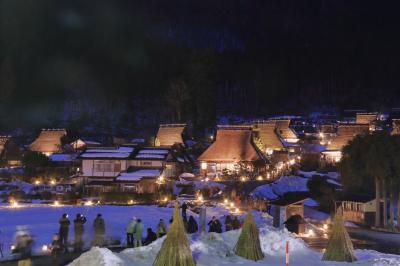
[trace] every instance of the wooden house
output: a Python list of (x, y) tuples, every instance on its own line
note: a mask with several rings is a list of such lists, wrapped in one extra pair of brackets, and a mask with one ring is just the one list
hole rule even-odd
[(20, 166), (21, 164), (22, 155), (20, 150), (18, 146), (14, 141), (11, 136), (0, 136), (0, 164), (7, 166)]
[(345, 146), (353, 139), (358, 135), (365, 134), (369, 134), (369, 124), (358, 124), (350, 123), (348, 124), (339, 124), (337, 130), (336, 136), (333, 137), (326, 145), (326, 151), (322, 151), (322, 158), (324, 163), (330, 164), (334, 164), (340, 161), (342, 154), (342, 150), (344, 146)]
[[(260, 170), (260, 168), (265, 168), (267, 160), (264, 155), (256, 146), (253, 141), (253, 137), (252, 126), (219, 126), (216, 135), (215, 141), (203, 152), (198, 159), (201, 169), (201, 174), (205, 175), (208, 174), (212, 174), (216, 175), (221, 174), (225, 170), (236, 171), (239, 169), (239, 165), (246, 167), (249, 171)], [(257, 165), (263, 165), (260, 167)]]
[(40, 152), (46, 155), (46, 156), (50, 156), (51, 154), (61, 152), (62, 150), (62, 139), (67, 133), (65, 129), (43, 129), (36, 140), (29, 145), (29, 149), (32, 151)]
[(359, 124), (366, 124), (370, 125), (370, 129), (372, 130), (374, 129), (374, 125), (377, 120), (378, 120), (379, 114), (376, 112), (369, 113), (363, 112), (361, 113), (357, 113), (356, 116), (356, 123)]
[(257, 121), (254, 126), (254, 131), (255, 135), (261, 142), (263, 146), (262, 151), (269, 155), (273, 154), (274, 151), (280, 151), (285, 150), (285, 147), (279, 136), (276, 131), (276, 123), (273, 119), (269, 121)]
[(346, 221), (350, 221), (355, 223), (373, 226), (375, 222), (376, 206), (376, 201), (375, 197), (370, 196), (358, 195), (351, 195), (344, 198), (340, 202), (336, 202), (336, 207), (341, 206), (343, 211), (343, 216)]
[(295, 132), (291, 127), (290, 129), (290, 124), (291, 120), (289, 119), (277, 119), (276, 121), (275, 119), (276, 125), (276, 130), (282, 140), (287, 143), (297, 143), (299, 139), (298, 138)]
[[(175, 157), (174, 147), (140, 147), (122, 146), (124, 147), (100, 148), (102, 147), (86, 149), (79, 157), (82, 161), (82, 177), (86, 180), (85, 184), (86, 192), (93, 195), (112, 190), (125, 191), (125, 188), (129, 190), (130, 185), (135, 186), (134, 190), (138, 192), (145, 191), (149, 191), (152, 189), (142, 188), (138, 188), (139, 185), (150, 183), (150, 179), (158, 178), (162, 175), (163, 181), (170, 178), (174, 178), (179, 176), (184, 168), (180, 165), (190, 163), (182, 157)], [(155, 173), (157, 171), (158, 175), (149, 176), (145, 173)], [(137, 177), (134, 180), (133, 176)]]
[(161, 184), (164, 177), (162, 168), (129, 168), (129, 171), (123, 172), (115, 178), (115, 182), (114, 183), (117, 187), (118, 191), (125, 192), (132, 192), (141, 194), (144, 193), (156, 193), (159, 184)]
[(184, 144), (184, 143), (182, 135), (185, 129), (186, 125), (187, 124), (161, 124), (157, 133), (155, 146), (171, 146), (175, 144)]

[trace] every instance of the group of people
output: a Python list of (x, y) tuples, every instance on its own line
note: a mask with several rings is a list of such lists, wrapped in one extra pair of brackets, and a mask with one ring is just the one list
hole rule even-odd
[[(68, 242), (69, 228), (71, 223), (68, 217), (68, 214), (64, 213), (59, 221), (59, 233), (53, 236), (53, 242), (54, 246), (58, 246), (61, 252), (68, 252)], [(83, 248), (84, 243), (83, 239), (84, 231), (84, 226), (87, 221), (86, 217), (78, 212), (73, 222), (74, 224), (74, 252), (81, 252)], [(93, 222), (94, 236), (92, 244), (95, 246), (101, 246), (104, 244), (105, 228), (105, 222), (101, 214), (98, 214)]]
[[(227, 215), (225, 219), (225, 231), (227, 231), (239, 229), (241, 228), (241, 223), (237, 217), (232, 218), (231, 215)], [(214, 216), (211, 219), (208, 224), (209, 226), (209, 232), (222, 233), (222, 225), (220, 221)]]
[(129, 222), (126, 228), (126, 232), (127, 244), (128, 247), (138, 247), (143, 245), (147, 245), (153, 242), (158, 238), (160, 238), (167, 234), (167, 227), (163, 219), (160, 219), (155, 233), (150, 226), (147, 229), (147, 236), (143, 240), (143, 230), (144, 226), (141, 220), (135, 217), (133, 217)]

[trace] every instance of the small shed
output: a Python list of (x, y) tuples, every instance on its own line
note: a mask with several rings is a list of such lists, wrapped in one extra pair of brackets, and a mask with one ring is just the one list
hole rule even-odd
[[(309, 192), (290, 192), (283, 195), (283, 196), (276, 200), (269, 202), (270, 205), (269, 210), (269, 214), (273, 216), (273, 226), (278, 228), (282, 228), (286, 222), (292, 217), (297, 216), (304, 218), (304, 202), (309, 196)], [(304, 233), (304, 226), (299, 226), (297, 233)]]

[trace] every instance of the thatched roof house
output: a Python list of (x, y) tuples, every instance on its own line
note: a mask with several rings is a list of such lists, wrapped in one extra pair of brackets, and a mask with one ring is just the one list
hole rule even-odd
[(219, 126), (217, 132), (215, 141), (198, 159), (199, 161), (208, 162), (252, 162), (265, 159), (264, 158), (255, 146), (252, 140), (252, 126)]
[(340, 124), (338, 127), (337, 131), (337, 135), (329, 142), (327, 146), (327, 150), (336, 150), (341, 151), (343, 147), (349, 143), (352, 139), (358, 135), (363, 134), (368, 134), (369, 132), (369, 125), (367, 124)]
[(62, 149), (62, 143), (61, 139), (67, 134), (65, 129), (43, 129), (36, 140), (28, 146), (31, 151), (35, 151), (43, 153), (47, 155), (48, 156), (52, 154), (53, 153), (60, 152)]
[(257, 134), (259, 138), (264, 146), (264, 151), (271, 150), (282, 150), (285, 148), (280, 138), (279, 137), (276, 132), (276, 121), (274, 120), (271, 120), (267, 121), (260, 121), (255, 123), (254, 130)]
[(327, 144), (326, 151), (322, 151), (323, 158), (326, 163), (332, 163), (334, 164), (340, 161), (342, 156), (342, 150), (344, 146), (345, 146), (358, 135), (363, 134), (368, 134), (370, 126), (369, 124), (340, 124), (337, 129), (337, 133)]
[(280, 119), (279, 120), (275, 120), (276, 124), (276, 130), (282, 139), (288, 142), (297, 142), (298, 140), (297, 136), (293, 129), (289, 127), (291, 119)]
[(378, 113), (374, 112), (372, 113), (357, 113), (356, 116), (356, 123), (359, 124), (370, 124), (374, 122), (378, 119)]
[(186, 124), (160, 124), (160, 126), (156, 137), (158, 141), (159, 146), (171, 146), (175, 144), (183, 144), (184, 142), (182, 136), (184, 130), (186, 126)]
[(324, 124), (320, 125), (320, 133), (325, 134), (335, 134), (336, 132), (336, 128), (334, 124)]

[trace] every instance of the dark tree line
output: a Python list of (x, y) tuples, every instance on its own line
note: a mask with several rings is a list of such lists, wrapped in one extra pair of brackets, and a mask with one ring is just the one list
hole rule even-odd
[[(36, 0), (17, 1), (0, 0), (0, 129), (27, 126), (47, 126), (73, 122), (77, 126), (91, 124), (99, 128), (140, 128), (154, 125), (161, 121), (191, 121), (200, 128), (213, 125), (216, 114), (239, 114), (248, 116), (305, 111), (318, 106), (378, 108), (397, 105), (399, 57), (398, 18), (396, 4), (378, 4), (374, 1), (318, 0), (253, 1), (227, 0), (216, 1), (208, 0), (197, 1), (171, 0), (131, 1), (125, 0), (113, 1), (99, 0), (95, 3), (75, 0), (64, 1)], [(180, 99), (166, 100), (176, 89), (177, 84), (186, 88)]]

